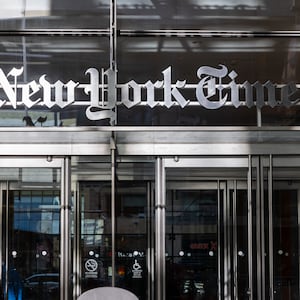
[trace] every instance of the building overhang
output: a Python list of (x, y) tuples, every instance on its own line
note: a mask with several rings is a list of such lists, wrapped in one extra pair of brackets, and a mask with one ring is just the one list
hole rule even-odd
[(238, 155), (261, 154), (276, 154), (280, 155), (287, 154), (300, 154), (300, 127), (123, 127), (114, 126), (110, 127), (79, 127), (19, 128), (0, 128), (0, 155), (4, 156), (19, 155), (27, 156), (44, 155), (66, 156), (77, 155), (110, 155), (113, 139), (118, 155), (123, 156), (133, 155), (138, 156), (145, 155), (149, 156), (168, 155), (194, 156), (201, 155)]

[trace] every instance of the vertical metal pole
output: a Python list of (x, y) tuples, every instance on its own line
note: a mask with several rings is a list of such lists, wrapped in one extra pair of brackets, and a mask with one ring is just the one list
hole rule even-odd
[(233, 200), (233, 210), (232, 208), (233, 214), (233, 294), (234, 292), (233, 298), (237, 300), (238, 300), (238, 288), (237, 269), (237, 264), (238, 266), (237, 259), (237, 251), (238, 253), (237, 246), (237, 198), (237, 180), (234, 180), (233, 185), (234, 183)]
[(7, 180), (6, 185), (6, 200), (5, 198), (6, 204), (6, 208), (5, 215), (6, 213), (5, 235), (5, 289), (4, 287), (5, 291), (6, 299), (8, 299), (8, 282), (9, 264), (9, 251), (10, 247), (9, 242), (9, 183)]
[(265, 273), (266, 275), (265, 268), (265, 232), (264, 227), (265, 229), (264, 211), (265, 207), (264, 202), (264, 167), (263, 162), (261, 157), (260, 160), (260, 205), (258, 205), (258, 206), (260, 210), (260, 228), (258, 228), (258, 232), (260, 233), (261, 251), (258, 258), (261, 263), (261, 271), (260, 275), (261, 279), (260, 281), (261, 287), (261, 299), (265, 299)]
[(228, 238), (228, 248), (227, 246), (228, 252), (227, 254), (228, 260), (228, 299), (232, 299), (232, 255), (231, 257), (232, 251), (232, 216), (231, 212), (230, 193), (228, 183), (228, 181), (226, 181), (225, 184), (226, 188), (227, 200), (227, 212), (226, 217), (228, 225), (227, 224)]
[(155, 229), (155, 222), (154, 218), (155, 212), (154, 214), (155, 194), (155, 183), (154, 186), (151, 184), (151, 230), (151, 266), (150, 270), (151, 274), (151, 300), (154, 300), (156, 296), (155, 293), (155, 236), (156, 238)]
[(227, 182), (225, 182), (224, 195), (224, 204), (223, 213), (224, 219), (223, 217), (224, 223), (224, 298), (225, 300), (229, 300), (231, 298), (230, 287), (230, 279), (231, 281), (230, 274), (231, 270), (230, 265), (230, 231), (229, 208), (228, 191)]
[(156, 203), (155, 208), (155, 228), (156, 236), (155, 245), (156, 255), (155, 259), (156, 273), (156, 300), (165, 300), (165, 213), (166, 205), (165, 201), (166, 187), (166, 179), (164, 166), (162, 158), (157, 158), (156, 162), (155, 177), (156, 178), (155, 185), (155, 192), (156, 196), (155, 199)]
[[(0, 241), (4, 241), (3, 236), (3, 229), (4, 231), (3, 224), (3, 206), (4, 202), (3, 195), (3, 187), (0, 181)], [(0, 248), (0, 261), (1, 265), (0, 266), (0, 282), (2, 288), (6, 282), (3, 282), (3, 268), (2, 266), (4, 265), (3, 260), (3, 247), (4, 249), (6, 245), (3, 243), (1, 243)]]
[[(9, 255), (9, 204), (9, 198), (8, 191), (9, 187), (9, 183), (7, 180), (5, 188), (6, 192), (6, 196), (4, 200), (2, 194), (1, 196), (2, 200), (2, 204), (3, 204), (5, 200), (5, 204), (6, 208), (4, 213), (2, 210), (3, 215), (5, 212), (4, 237), (4, 247), (1, 245), (4, 249), (4, 268), (2, 276), (4, 275), (4, 286), (3, 291), (5, 296), (5, 300), (9, 299), (8, 298), (8, 283)], [(3, 230), (2, 226), (0, 230)], [(2, 193), (2, 188), (1, 191)], [(2, 219), (2, 214), (1, 217)], [(2, 270), (2, 265), (1, 268)]]
[(111, 5), (110, 10), (110, 68), (114, 70), (116, 70), (116, 43), (117, 25), (117, 16), (116, 18), (117, 13), (117, 9), (116, 0), (111, 0), (110, 5)]
[(249, 300), (253, 300), (253, 270), (252, 266), (253, 266), (252, 260), (253, 256), (253, 250), (252, 229), (252, 159), (251, 155), (249, 155), (248, 164), (248, 269), (249, 273), (248, 280), (248, 288)]
[(64, 190), (65, 186), (65, 172), (64, 163), (61, 169), (61, 198), (60, 224), (60, 298), (61, 300), (65, 300), (65, 288), (66, 290), (64, 274), (65, 268), (65, 264), (68, 262), (65, 262), (65, 253), (64, 255), (65, 247), (65, 213), (64, 215), (65, 209), (65, 194)]
[(220, 186), (220, 182), (218, 179), (217, 183), (218, 193), (218, 299), (221, 300), (223, 291), (222, 290), (222, 281), (221, 262), (221, 225), (222, 227), (221, 220), (221, 203)]
[(65, 184), (64, 190), (65, 196), (65, 203), (66, 207), (65, 212), (65, 246), (66, 264), (65, 269), (65, 278), (67, 287), (65, 293), (65, 300), (67, 300), (71, 297), (69, 296), (70, 292), (70, 288), (71, 268), (71, 225), (70, 227), (71, 221), (70, 215), (71, 213), (71, 176), (70, 172), (71, 166), (71, 159), (68, 157), (64, 159), (65, 179), (64, 178)]
[[(300, 295), (300, 268), (299, 257), (300, 241), (300, 191), (298, 188), (297, 197), (297, 203), (298, 219), (298, 227), (297, 225), (298, 231), (298, 295)], [(272, 278), (273, 280), (273, 277)], [(273, 281), (272, 282), (273, 284)]]
[(80, 193), (79, 184), (77, 181), (76, 184), (74, 188), (73, 187), (74, 195), (74, 210), (73, 208), (74, 214), (74, 234), (73, 241), (74, 245), (73, 252), (73, 272), (74, 276), (73, 281), (74, 286), (73, 289), (73, 298), (76, 299), (81, 293), (81, 286), (80, 282), (81, 278), (81, 247), (80, 243), (81, 235), (81, 216), (80, 197)]
[[(115, 137), (113, 132), (110, 143), (111, 149), (111, 223), (112, 229), (111, 227), (112, 233), (112, 286), (115, 287), (115, 264), (116, 266), (115, 259), (115, 240), (116, 232), (115, 234), (116, 226), (115, 214), (116, 188), (116, 164), (115, 166), (116, 158), (116, 150)], [(116, 41), (117, 33), (117, 9), (116, 0), (111, 0), (110, 3), (110, 69), (114, 71), (114, 77), (115, 75), (114, 81), (116, 85), (117, 82), (117, 76), (116, 51), (117, 39)], [(115, 116), (114, 121), (112, 125), (117, 125), (117, 106), (115, 106)]]
[[(22, 36), (22, 50), (23, 66), (24, 70), (23, 75), (23, 79), (24, 83), (26, 83), (28, 82), (28, 78), (27, 61), (27, 52), (26, 37), (24, 36)], [(23, 4), (22, 2), (23, 8), (22, 25), (22, 29), (25, 30), (26, 28), (26, 4), (27, 0), (23, 0)], [(27, 117), (28, 115), (28, 109), (29, 108), (25, 107), (25, 113)]]
[(112, 240), (112, 287), (116, 286), (115, 285), (115, 247), (115, 238), (116, 234), (115, 232), (116, 228), (115, 209), (115, 205), (116, 185), (116, 147), (114, 138), (112, 135), (110, 143), (111, 149), (111, 220)]
[[(269, 292), (269, 299), (272, 300), (274, 299), (274, 284), (273, 277), (274, 279), (273, 258), (273, 200), (272, 202), (273, 194), (273, 159), (271, 154), (269, 157), (269, 162), (268, 183), (268, 196), (269, 222), (268, 227), (269, 225), (269, 287), (270, 285)], [(299, 213), (298, 216), (299, 218)]]
[[(117, 54), (117, 7), (116, 0), (111, 0), (110, 5), (110, 69), (114, 71), (114, 82), (117, 83), (117, 62), (116, 58)], [(117, 104), (115, 107), (115, 120), (113, 125), (117, 125)], [(114, 102), (117, 103), (117, 101)]]
[(146, 254), (148, 275), (147, 278), (147, 288), (148, 292), (147, 295), (147, 299), (149, 300), (153, 299), (153, 295), (154, 289), (153, 285), (154, 279), (154, 270), (153, 259), (154, 255), (153, 246), (154, 245), (153, 238), (153, 233), (154, 233), (152, 221), (152, 211), (153, 203), (152, 190), (152, 186), (150, 182), (148, 182), (147, 185), (147, 246), (147, 254)]
[[(297, 202), (298, 218), (298, 227), (297, 225), (298, 231), (298, 295), (300, 295), (300, 268), (299, 257), (300, 241), (300, 191), (298, 188), (297, 197)], [(273, 276), (272, 278), (272, 285), (273, 283)]]
[(60, 268), (61, 272), (60, 281), (60, 292), (61, 300), (68, 300), (70, 292), (70, 284), (69, 286), (70, 278), (71, 255), (70, 238), (70, 184), (70, 158), (65, 158), (61, 170), (62, 170), (61, 183), (61, 235), (60, 247), (61, 251)]
[(261, 262), (261, 220), (260, 216), (261, 204), (262, 199), (260, 198), (261, 196), (260, 192), (261, 188), (261, 184), (260, 163), (260, 158), (258, 158), (258, 164), (256, 167), (256, 224), (256, 272), (257, 296), (257, 300), (261, 300), (261, 292), (262, 294), (261, 285), (261, 279), (262, 281), (261, 274), (262, 269)]

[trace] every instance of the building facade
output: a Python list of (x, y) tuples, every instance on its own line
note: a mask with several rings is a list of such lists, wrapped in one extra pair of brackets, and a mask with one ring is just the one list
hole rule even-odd
[(300, 232), (300, 144), (299, 89), (300, 51), (299, 0), (186, 0), (85, 0), (12, 0), (0, 2), (0, 180), (1, 290), (4, 300), (25, 299), (75, 300), (85, 290), (101, 286), (116, 286), (131, 290), (141, 300), (223, 300), (236, 299), (267, 300), (295, 300), (300, 298), (300, 271), (299, 254)]

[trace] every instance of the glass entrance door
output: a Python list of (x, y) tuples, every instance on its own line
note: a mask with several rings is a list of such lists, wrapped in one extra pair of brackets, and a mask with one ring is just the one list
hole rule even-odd
[[(247, 169), (232, 170), (233, 179), (218, 178), (215, 173), (218, 170), (191, 170), (183, 167), (179, 172), (175, 169), (169, 170), (167, 174), (166, 223), (166, 299), (248, 299), (249, 256), (248, 229), (248, 206)], [(175, 181), (178, 174), (188, 180)], [(202, 178), (204, 171), (206, 175)]]
[(49, 160), (45, 159), (30, 160), (0, 160), (1, 237), (1, 285), (2, 299), (9, 300), (22, 300), (47, 299), (56, 300), (65, 298), (62, 288), (66, 274), (62, 268), (62, 260), (67, 259), (63, 249), (62, 240), (65, 236), (61, 224), (66, 220), (62, 205), (66, 198), (62, 192), (62, 185), (65, 181), (64, 179), (63, 160)]
[[(252, 255), (253, 243), (251, 238), (253, 234), (252, 230), (253, 213), (249, 207), (253, 197), (252, 184), (249, 178), (248, 158), (226, 159), (213, 158), (183, 159), (166, 159), (157, 164), (158, 174), (161, 174), (165, 193), (160, 199), (157, 193), (156, 214), (156, 230), (165, 238), (157, 242), (157, 253), (161, 252), (161, 256), (165, 258), (165, 262), (156, 275), (163, 277), (165, 285), (161, 287), (162, 293), (157, 295), (159, 299), (249, 299), (250, 277), (252, 282), (254, 277), (252, 271), (253, 259)], [(157, 269), (162, 265), (157, 260)]]
[(164, 265), (159, 260), (159, 255), (156, 260), (157, 275), (163, 282), (156, 299), (210, 299), (226, 300), (231, 299), (255, 299), (262, 300), (269, 299), (288, 300), (299, 299), (299, 265), (300, 157), (272, 157), (258, 156), (244, 158), (165, 159), (157, 162), (157, 189), (161, 181), (164, 192), (161, 197), (157, 191), (156, 216), (156, 226), (157, 234), (164, 237), (156, 240), (156, 250), (164, 259)]
[(265, 267), (267, 275), (265, 281), (270, 288), (265, 291), (266, 299), (279, 300), (289, 299), (290, 300), (295, 300), (300, 298), (300, 294), (299, 289), (300, 285), (299, 268), (300, 264), (299, 257), (299, 247), (300, 203), (300, 178), (299, 157), (273, 157), (271, 156), (262, 160), (262, 166), (268, 173), (268, 188), (265, 187), (264, 199), (266, 203), (264, 225), (269, 229), (264, 231), (265, 249), (266, 254)]
[(171, 187), (167, 192), (166, 231), (166, 261), (167, 299), (188, 299), (192, 298), (199, 299), (208, 296), (212, 299), (216, 299), (218, 282), (218, 195), (217, 187), (213, 188), (211, 183), (207, 182), (205, 189), (188, 187), (181, 186)]

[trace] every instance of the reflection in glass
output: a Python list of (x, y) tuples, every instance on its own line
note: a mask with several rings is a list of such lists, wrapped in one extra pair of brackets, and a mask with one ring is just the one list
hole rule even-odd
[[(2, 244), (2, 250), (6, 257), (3, 261), (2, 270), (4, 294), (7, 290), (8, 300), (15, 299), (32, 300), (44, 298), (44, 299), (59, 300), (60, 263), (60, 170), (50, 169), (18, 169), (20, 174), (27, 174), (22, 181), (17, 181), (11, 182), (7, 185), (2, 185), (2, 192), (3, 210), (2, 223), (4, 227), (3, 233), (8, 245)], [(40, 174), (40, 179), (36, 182), (34, 174)], [(5, 283), (7, 278), (7, 286)]]
[(248, 285), (249, 272), (248, 265), (249, 254), (248, 245), (248, 234), (247, 236), (248, 229), (248, 195), (247, 190), (237, 190), (236, 211), (236, 221), (237, 243), (237, 283), (238, 299), (244, 299), (247, 297), (249, 288)]
[(263, 0), (195, 0), (179, 1), (169, 0), (161, 1), (133, 0), (129, 1), (125, 0), (118, 0), (118, 22), (121, 29), (143, 29), (147, 30), (152, 29), (175, 29), (226, 30), (254, 30), (258, 31), (269, 30), (287, 30), (296, 29), (298, 24), (297, 17), (299, 14), (299, 7), (296, 1), (285, 1), (275, 0), (271, 1)]
[(109, 27), (109, 0), (89, 0), (84, 2), (77, 0), (73, 1), (69, 0), (46, 0), (42, 1), (34, 0), (26, 0), (22, 1), (15, 0), (11, 1), (2, 1), (0, 15), (0, 29), (9, 29), (13, 30), (20, 29), (44, 29), (49, 28), (53, 29), (57, 28), (62, 29), (75, 29), (79, 28), (90, 29), (103, 29)]
[(116, 208), (116, 222), (117, 227), (116, 244), (116, 286), (125, 288), (133, 292), (141, 300), (147, 300), (147, 280), (148, 276), (147, 255), (148, 248), (147, 243), (148, 242), (147, 231), (148, 212), (147, 205), (147, 182), (139, 182), (123, 181), (117, 183)]
[(217, 299), (218, 285), (217, 287), (218, 267), (218, 248), (217, 244), (218, 238), (217, 226), (218, 222), (218, 195), (217, 190), (203, 190), (199, 191), (187, 190), (174, 190), (167, 193), (166, 246), (166, 264), (167, 270), (166, 274), (167, 294), (167, 299)]
[(299, 281), (299, 268), (295, 267), (299, 265), (299, 255), (298, 218), (298, 189), (281, 189), (273, 191), (273, 236), (274, 241), (273, 245), (274, 269), (274, 299), (277, 300), (289, 299), (294, 300), (299, 299), (299, 291), (298, 287)]
[[(96, 68), (100, 73), (99, 77), (101, 78), (101, 69), (106, 70), (109, 66), (109, 39), (105, 37), (48, 37), (10, 37), (0, 40), (0, 67), (10, 83), (14, 82), (14, 77), (8, 74), (15, 68), (24, 70), (17, 77), (18, 89), (17, 93), (18, 97), (17, 106), (15, 109), (8, 96), (3, 88), (0, 89), (0, 99), (7, 99), (5, 105), (1, 106), (0, 113), (0, 127), (51, 127), (91, 125), (109, 124), (107, 120), (103, 121), (92, 121), (87, 118), (86, 111), (91, 102), (89, 93), (85, 91), (83, 86), (77, 86), (80, 84), (90, 84), (90, 76), (85, 72), (90, 68)], [(29, 108), (24, 106), (22, 99), (22, 93), (20, 85), (26, 82), (27, 84), (33, 80), (38, 86), (38, 91), (33, 93), (30, 98), (34, 105)], [(72, 102), (66, 87), (69, 82), (79, 83), (74, 90), (74, 95), (75, 103)], [(59, 105), (53, 101), (60, 97), (54, 97), (57, 93), (62, 95), (62, 100)], [(49, 96), (51, 100), (49, 105), (43, 105), (43, 101)], [(46, 83), (43, 88), (39, 83), (43, 75)], [(46, 92), (48, 84), (52, 85), (50, 92)], [(64, 84), (64, 87), (60, 87), (59, 82)], [(54, 86), (58, 81), (58, 87)]]
[[(289, 101), (293, 104), (288, 108), (282, 87), (293, 88), (293, 82), (297, 82), (299, 66), (299, 42), (293, 38), (248, 37), (242, 40), (230, 37), (213, 37), (209, 38), (197, 37), (176, 37), (119, 37), (118, 42), (118, 84), (125, 84), (131, 80), (139, 84), (144, 84), (149, 80), (154, 83), (165, 79), (163, 73), (169, 66), (171, 70), (171, 81), (173, 85), (178, 80), (186, 80), (186, 87), (175, 90), (186, 100), (190, 101), (183, 109), (172, 95), (173, 106), (169, 107), (164, 106), (164, 88), (155, 88), (155, 101), (160, 103), (151, 108), (147, 103), (147, 94), (144, 88), (141, 99), (144, 105), (137, 105), (129, 109), (122, 104), (118, 105), (118, 125), (138, 125), (169, 126), (173, 125), (184, 126), (224, 126), (237, 125), (254, 126), (258, 124), (256, 104), (249, 107), (245, 105), (247, 91), (253, 95), (253, 100), (257, 101), (257, 93), (260, 94), (265, 104), (262, 109), (262, 125), (300, 125), (300, 120), (298, 116), (299, 106), (297, 100), (299, 91), (290, 94)], [(229, 73), (221, 79), (224, 86), (233, 82), (242, 85), (246, 82), (250, 85), (250, 89), (240, 87), (237, 108), (232, 102), (232, 90), (224, 88), (223, 93), (227, 98), (227, 102), (218, 109), (206, 109), (200, 102), (196, 95), (196, 88), (204, 77), (198, 78), (197, 71), (201, 66), (209, 66), (213, 68), (220, 68), (220, 64), (225, 65)], [(218, 101), (217, 92), (208, 97), (210, 101)], [(267, 82), (272, 83), (272, 90), (275, 96), (264, 86)], [(262, 95), (255, 86), (255, 82), (260, 82)], [(237, 73), (234, 81), (229, 77), (230, 72)], [(132, 66), (138, 65), (142, 68), (128, 68)], [(271, 105), (276, 100), (277, 105)]]
[(95, 287), (111, 285), (111, 231), (111, 199), (110, 182), (82, 182), (80, 185), (81, 224), (81, 261), (82, 267), (81, 286), (82, 292)]

